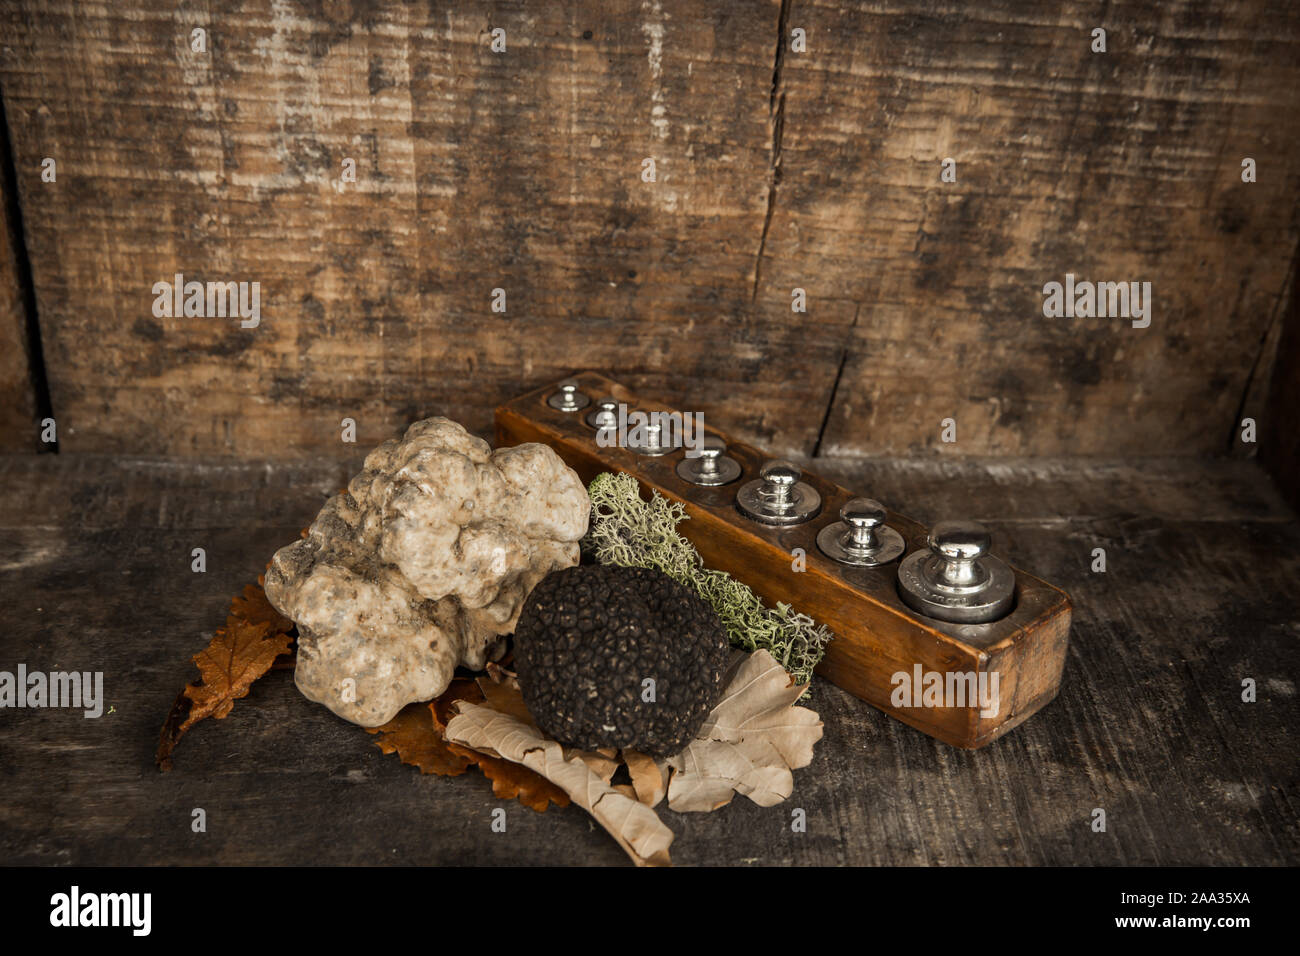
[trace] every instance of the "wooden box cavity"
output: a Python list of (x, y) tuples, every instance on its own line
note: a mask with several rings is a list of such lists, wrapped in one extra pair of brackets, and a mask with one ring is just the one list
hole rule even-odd
[[(1071, 611), (1069, 596), (1057, 588), (1016, 568), (1016, 605), (1006, 617), (984, 625), (951, 624), (920, 616), (901, 602), (895, 584), (898, 561), (875, 568), (846, 567), (824, 556), (815, 543), (818, 530), (836, 519), (841, 505), (871, 489), (846, 489), (806, 470), (802, 478), (823, 496), (822, 511), (812, 520), (790, 527), (768, 527), (750, 520), (735, 508), (736, 488), (754, 477), (769, 456), (707, 424), (705, 430), (727, 442), (727, 454), (742, 465), (741, 478), (722, 487), (700, 487), (682, 480), (674, 469), (684, 452), (649, 458), (622, 447), (601, 447), (585, 418), (592, 405), (579, 412), (565, 412), (546, 404), (558, 385), (550, 384), (497, 407), (495, 418), (497, 445), (539, 442), (549, 445), (587, 482), (603, 471), (624, 471), (669, 498), (683, 503), (690, 518), (678, 530), (695, 545), (707, 566), (723, 570), (749, 586), (770, 605), (781, 601), (827, 625), (835, 634), (816, 673), (903, 722), (949, 744), (964, 748), (980, 748), (1018, 725), (1056, 697), (1066, 654)], [(998, 674), (999, 691), (996, 715), (971, 701), (965, 706), (895, 706), (892, 700), (901, 673), (911, 679), (919, 665), (922, 673)], [(672, 411), (669, 407), (643, 398), (598, 373), (584, 372), (572, 378), (593, 401), (609, 396), (641, 411)], [(894, 510), (888, 500), (889, 524), (902, 534), (909, 552), (926, 547), (927, 528)], [(795, 548), (806, 554), (806, 571), (793, 570)]]

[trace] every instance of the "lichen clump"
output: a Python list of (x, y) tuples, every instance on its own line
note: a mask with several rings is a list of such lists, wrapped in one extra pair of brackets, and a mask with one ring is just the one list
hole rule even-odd
[(654, 492), (649, 503), (641, 498), (638, 482), (632, 475), (606, 472), (597, 476), (587, 487), (592, 506), (591, 522), (582, 546), (601, 564), (657, 569), (697, 594), (714, 609), (727, 632), (731, 645), (748, 651), (765, 649), (801, 684), (809, 682), (832, 634), (828, 629), (782, 602), (769, 609), (752, 590), (725, 572), (705, 567), (695, 547), (675, 529), (687, 516), (683, 505)]

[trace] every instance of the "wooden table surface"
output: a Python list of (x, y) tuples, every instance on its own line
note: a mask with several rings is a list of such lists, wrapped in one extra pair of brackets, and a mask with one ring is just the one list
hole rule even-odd
[[(678, 836), (671, 851), (676, 864), (1295, 864), (1300, 861), (1297, 780), (1300, 523), (1250, 461), (817, 461), (817, 470), (928, 523), (948, 515), (988, 521), (1002, 555), (1071, 592), (1076, 614), (1059, 698), (1023, 726), (979, 752), (959, 751), (929, 739), (818, 679), (813, 700), (827, 727), (811, 767), (795, 772), (795, 795), (782, 806), (762, 810), (743, 797), (707, 816), (660, 812)], [(374, 738), (299, 695), (287, 670), (271, 673), (224, 720), (204, 722), (183, 740), (166, 775), (152, 764), (159, 727), (175, 695), (194, 672), (189, 659), (223, 620), (230, 597), (257, 576), (276, 547), (293, 540), (356, 464), (195, 463), (151, 459), (44, 455), (0, 457), (0, 669), (104, 671), (107, 710), (99, 720), (58, 709), (0, 711), (0, 862), (22, 864), (627, 864), (622, 851), (575, 806), (542, 814), (494, 799), (484, 777), (426, 777), (375, 748)], [(807, 833), (790, 833), (790, 809), (807, 810)], [(492, 833), (490, 810), (507, 808), (507, 832)], [(189, 569), (195, 546), (207, 549), (207, 573)], [(1095, 547), (1107, 549), (1107, 573), (1090, 571)], [(207, 832), (191, 831), (192, 810), (206, 810)], [(1257, 682), (1255, 703), (1240, 700), (1245, 677)], [(1106, 810), (1106, 832), (1091, 829), (1095, 807)]]

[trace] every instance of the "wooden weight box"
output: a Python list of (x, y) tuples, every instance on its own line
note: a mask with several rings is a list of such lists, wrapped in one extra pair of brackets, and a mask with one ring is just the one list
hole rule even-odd
[[(706, 425), (704, 433), (725, 443), (725, 455), (739, 465), (739, 476), (722, 485), (700, 486), (684, 479), (677, 470), (686, 453), (681, 448), (650, 456), (625, 447), (602, 447), (590, 419), (598, 401), (608, 398), (641, 413), (674, 411), (643, 398), (598, 373), (585, 372), (565, 381), (529, 392), (497, 408), (495, 415), (497, 445), (540, 442), (550, 446), (587, 482), (603, 471), (626, 472), (666, 497), (683, 503), (689, 518), (677, 529), (697, 548), (706, 566), (723, 570), (750, 587), (770, 605), (783, 601), (835, 632), (816, 673), (890, 715), (942, 741), (963, 748), (980, 748), (1018, 725), (1056, 697), (1064, 665), (1071, 614), (1070, 598), (1060, 589), (989, 556), (1003, 571), (1012, 608), (988, 623), (954, 623), (921, 614), (901, 598), (898, 575), (912, 553), (938, 547), (925, 527), (890, 508), (885, 521), (901, 536), (904, 555), (875, 566), (850, 566), (833, 559), (818, 546), (818, 535), (868, 489), (850, 490), (807, 472), (799, 478), (810, 502), (820, 496), (820, 507), (799, 523), (772, 526), (754, 519), (738, 505), (738, 495), (748, 484), (751, 498), (768, 456)], [(796, 549), (803, 550), (806, 569), (794, 570)], [(987, 692), (982, 698), (973, 692), (982, 685)]]

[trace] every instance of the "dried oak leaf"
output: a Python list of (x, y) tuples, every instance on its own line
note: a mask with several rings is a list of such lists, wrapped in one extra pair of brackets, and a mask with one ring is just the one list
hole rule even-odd
[(477, 703), (484, 701), (484, 696), (475, 678), (454, 677), (444, 693), (427, 705), (431, 711), (434, 728), (441, 737), (446, 724), (452, 715), (452, 705), (461, 699)]
[(377, 728), (367, 728), (368, 732), (381, 736), (375, 743), (386, 754), (397, 753), (402, 763), (418, 767), (421, 773), (454, 776), (464, 773), (474, 762), (449, 748), (435, 724), (431, 704), (415, 703), (404, 707), (389, 723)]
[(489, 670), (489, 678), (481, 677), (477, 679), (477, 684), (482, 695), (485, 705), (516, 718), (525, 723), (535, 726), (535, 721), (525, 705), (518, 681), (512, 676), (504, 676), (499, 680)]
[[(257, 585), (247, 585), (242, 594), (232, 600), (231, 614), (251, 622), (267, 622), (274, 631), (290, 632), (295, 627), (294, 623), (283, 615), (270, 604), (263, 589), (264, 574), (259, 576)], [(296, 663), (296, 647), (289, 653), (284, 654), (274, 659), (272, 670), (292, 670)]]
[(597, 751), (585, 751), (566, 748), (565, 752), (566, 756), (575, 756), (583, 762), (594, 775), (605, 783), (610, 783), (620, 764), (616, 751), (609, 751), (604, 748)]
[(624, 749), (621, 753), (623, 762), (626, 764), (636, 796), (644, 804), (652, 808), (658, 805), (665, 796), (670, 771), (666, 761), (653, 758), (637, 751)]
[(786, 670), (765, 650), (757, 650), (734, 663), (723, 698), (707, 717), (696, 738), (685, 750), (665, 761), (672, 771), (667, 790), (669, 808), (677, 812), (710, 811), (728, 804), (737, 791), (761, 806), (773, 806), (793, 793), (793, 771), (811, 763), (814, 745), (822, 736), (824, 726), (815, 712), (794, 705), (807, 687), (793, 684)]
[(277, 658), (289, 652), (294, 640), (292, 622), (275, 612), (266, 601), (260, 585), (246, 587), (241, 595), (234, 598), (224, 627), (218, 629), (209, 645), (192, 658), (200, 671), (200, 680), (186, 686), (178, 696), (163, 726), (155, 758), (161, 770), (171, 769), (171, 755), (180, 739), (195, 723), (208, 717), (223, 718), (231, 711), (235, 700), (247, 695), (253, 683), (270, 670)]
[(230, 615), (251, 623), (266, 623), (275, 631), (288, 633), (294, 626), (293, 622), (284, 616), (270, 604), (263, 589), (264, 575), (260, 575), (256, 585), (246, 585), (241, 595), (232, 599)]
[(474, 761), (485, 776), (492, 781), (494, 796), (503, 799), (517, 799), (524, 805), (538, 812), (545, 812), (551, 802), (562, 808), (570, 804), (570, 797), (564, 790), (528, 767), (448, 741), (449, 749)]
[(553, 803), (560, 807), (568, 806), (570, 799), (563, 790), (527, 768), (490, 754), (479, 753), (471, 748), (445, 740), (446, 723), (454, 716), (453, 706), (459, 701), (484, 702), (486, 706), (503, 708), (507, 711), (517, 713), (522, 706), (522, 698), (515, 683), (511, 688), (508, 681), (498, 684), (483, 678), (476, 680), (454, 678), (446, 692), (428, 706), (432, 714), (433, 731), (451, 754), (479, 767), (480, 771), (492, 782), (494, 796), (503, 799), (516, 799), (536, 812), (543, 812)]
[(534, 726), (484, 705), (461, 702), (455, 706), (456, 714), (446, 726), (447, 741), (524, 766), (556, 785), (607, 830), (638, 866), (670, 864), (668, 849), (674, 836), (652, 809), (639, 802), (629, 786), (624, 791), (599, 778), (576, 753), (568, 752), (557, 742), (546, 737)]

